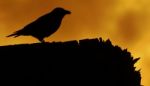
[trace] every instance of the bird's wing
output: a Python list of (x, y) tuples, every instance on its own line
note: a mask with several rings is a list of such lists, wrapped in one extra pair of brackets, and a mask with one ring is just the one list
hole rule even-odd
[(52, 14), (47, 14), (45, 15), (40, 17), (31, 23), (23, 27), (25, 28), (22, 29), (17, 31), (12, 34), (7, 36), (7, 37), (11, 37), (12, 36), (17, 37), (21, 35), (30, 35), (34, 33), (35, 31), (39, 31), (39, 28), (42, 28), (44, 23), (46, 23), (48, 19), (47, 18)]
[(46, 21), (49, 19), (47, 19), (49, 15), (50, 14), (46, 14), (46, 15), (40, 17), (36, 19), (36, 20), (29, 24), (25, 26), (22, 30), (24, 30), (28, 31), (42, 27), (43, 27), (43, 24), (48, 22)]

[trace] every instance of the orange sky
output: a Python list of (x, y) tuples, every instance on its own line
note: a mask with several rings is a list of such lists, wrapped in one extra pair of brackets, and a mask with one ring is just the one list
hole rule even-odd
[(114, 45), (118, 45), (122, 47), (123, 48), (128, 48), (129, 51), (131, 51), (133, 56), (136, 57), (141, 57), (141, 59), (137, 65), (140, 70), (141, 67), (142, 71), (142, 84), (145, 86), (150, 86), (150, 81), (149, 83), (150, 77), (150, 23), (150, 0), (45, 0), (0, 0), (0, 45), (16, 44), (25, 43), (29, 43), (38, 42), (35, 38), (29, 37), (7, 38), (5, 36), (15, 31), (20, 29), (27, 24), (33, 21), (40, 16), (51, 11), (54, 8), (58, 6), (72, 11), (72, 14), (65, 17), (61, 26), (59, 30), (54, 34), (50, 37), (45, 40), (48, 41), (56, 41), (77, 40), (87, 38), (103, 37), (105, 40), (109, 38), (113, 43)]

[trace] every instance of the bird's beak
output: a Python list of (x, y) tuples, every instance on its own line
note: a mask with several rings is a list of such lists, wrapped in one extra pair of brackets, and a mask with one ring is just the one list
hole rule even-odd
[(70, 11), (66, 11), (66, 14), (71, 14), (71, 12)]

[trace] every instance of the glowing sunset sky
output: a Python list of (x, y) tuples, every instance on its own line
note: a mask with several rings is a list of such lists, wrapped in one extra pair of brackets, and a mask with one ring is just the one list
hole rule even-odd
[(150, 24), (150, 0), (0, 0), (0, 45), (18, 44), (23, 43), (28, 43), (39, 42), (35, 38), (29, 37), (7, 38), (5, 37), (15, 31), (20, 29), (24, 26), (28, 24), (36, 19), (40, 16), (44, 14), (49, 12), (56, 7), (63, 7), (73, 12), (72, 13), (71, 15), (66, 15), (59, 30), (49, 38), (46, 38), (46, 41), (58, 41), (77, 40), (86, 38), (90, 38), (101, 37), (105, 40), (109, 38), (113, 43), (114, 45), (118, 45), (123, 48), (128, 48), (129, 51), (131, 51), (133, 56), (136, 57), (141, 57), (141, 59), (138, 63), (137, 65), (140, 70), (141, 67), (142, 77), (142, 84), (145, 86), (150, 86), (150, 81), (149, 83), (150, 77)]

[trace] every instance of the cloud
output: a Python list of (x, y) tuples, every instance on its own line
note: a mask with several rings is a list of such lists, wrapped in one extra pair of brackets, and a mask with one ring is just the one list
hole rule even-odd
[(143, 16), (139, 15), (142, 13), (132, 11), (128, 11), (124, 13), (123, 16), (120, 17), (120, 19), (118, 19), (118, 33), (121, 38), (122, 39), (126, 41), (128, 43), (132, 42), (132, 43), (139, 38), (139, 37), (141, 33), (139, 29), (141, 29), (143, 25), (140, 24), (142, 24), (141, 21), (142, 21), (141, 18)]

